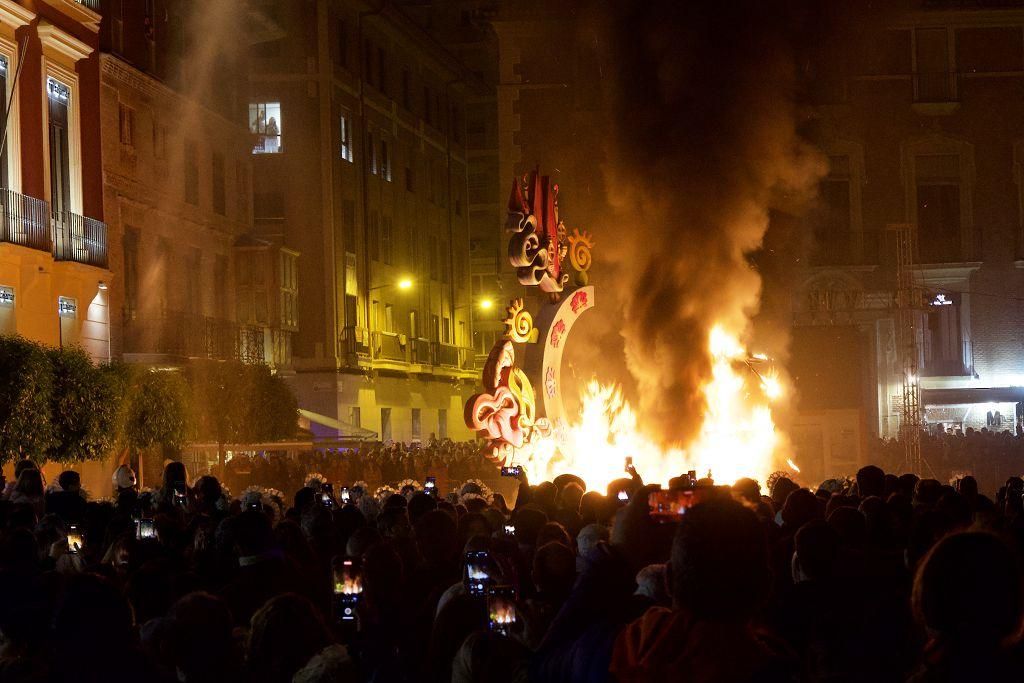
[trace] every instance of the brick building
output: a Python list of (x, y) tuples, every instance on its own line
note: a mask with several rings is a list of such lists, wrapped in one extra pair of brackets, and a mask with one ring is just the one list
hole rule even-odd
[(394, 5), (332, 0), (300, 3), (254, 2), (263, 24), (280, 30), (250, 48), (248, 119), (255, 141), (252, 151), (255, 237), (303, 253), (297, 286), (299, 330), (294, 339), (293, 385), (301, 405), (324, 423), (313, 428), (330, 435), (360, 427), (376, 432), (382, 440), (423, 441), (431, 435), (468, 438), (462, 419), (462, 403), (476, 383), (471, 347), (473, 308), (469, 286), (466, 124), (467, 98), (483, 85), (435, 40)]
[(810, 264), (795, 294), (792, 371), (802, 398), (794, 434), (802, 460), (826, 472), (849, 470), (869, 435), (895, 436), (899, 425), (903, 365), (894, 324), (896, 231), (903, 224), (913, 231), (916, 247), (911, 268), (918, 291), (916, 352), (924, 419), (930, 429), (981, 427), (1012, 430), (1021, 423), (1024, 394), (1024, 347), (1021, 340), (1024, 252), (1024, 100), (1015, 95), (1024, 82), (1024, 2), (959, 2), (931, 0), (911, 3), (863, 41), (864, 49), (853, 58), (819, 60), (813, 78), (817, 106), (811, 127), (814, 140), (829, 157), (831, 170), (821, 185), (821, 202), (809, 225), (814, 241)]
[(100, 17), (93, 2), (66, 2), (54, 0), (0, 1), (0, 95), (6, 118), (0, 162), (0, 334), (20, 334), (48, 345), (80, 345), (96, 359), (108, 359), (110, 351), (108, 289), (112, 276), (107, 267), (107, 237), (103, 214), (98, 105), (99, 56), (97, 48)]
[[(104, 208), (110, 226), (111, 266), (116, 275), (111, 295), (115, 356), (134, 362), (176, 363), (188, 358), (239, 359), (288, 367), (291, 337), (296, 327), (294, 295), (298, 253), (252, 235), (251, 135), (246, 124), (245, 46), (204, 46), (201, 42), (219, 40), (210, 30), (194, 31), (195, 23), (232, 22), (237, 28), (247, 18), (244, 13), (216, 15), (181, 0), (137, 2), (103, 0), (100, 70), (100, 101)], [(251, 34), (258, 39), (258, 25)]]

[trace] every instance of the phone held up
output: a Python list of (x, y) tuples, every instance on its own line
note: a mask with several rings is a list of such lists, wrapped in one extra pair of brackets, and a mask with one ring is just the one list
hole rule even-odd
[(71, 554), (78, 554), (84, 548), (85, 540), (85, 534), (75, 523), (68, 526), (67, 537), (67, 552)]
[(488, 626), (490, 631), (506, 636), (511, 635), (512, 629), (517, 622), (516, 601), (516, 592), (514, 587), (510, 585), (494, 585), (487, 590)]
[(493, 584), (493, 577), (495, 573), (492, 560), (488, 551), (468, 551), (465, 556), (464, 585), (469, 594), (475, 596), (482, 596), (486, 595), (488, 587)]
[(503, 466), (501, 469), (501, 477), (520, 477), (522, 474), (522, 466), (517, 465), (513, 466)]
[(334, 565), (333, 572), (334, 616), (336, 621), (340, 624), (356, 621), (356, 609), (363, 590), (363, 582), (360, 567), (353, 559), (344, 559)]
[(424, 487), (425, 492), (432, 497), (437, 498), (438, 496), (438, 491), (436, 481), (436, 477), (432, 476), (428, 476), (425, 480)]
[(153, 539), (157, 536), (154, 519), (148, 518), (141, 518), (135, 520), (135, 536), (137, 540)]

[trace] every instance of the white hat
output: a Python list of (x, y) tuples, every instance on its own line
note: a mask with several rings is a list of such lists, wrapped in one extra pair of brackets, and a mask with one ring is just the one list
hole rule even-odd
[(112, 477), (112, 483), (115, 489), (119, 490), (131, 488), (135, 486), (137, 482), (136, 475), (129, 465), (121, 464), (115, 471)]

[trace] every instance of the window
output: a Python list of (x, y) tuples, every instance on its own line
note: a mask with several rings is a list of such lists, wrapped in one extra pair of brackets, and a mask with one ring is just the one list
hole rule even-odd
[(959, 172), (959, 156), (953, 153), (915, 156), (918, 244), (919, 260), (924, 263), (952, 262), (960, 260), (961, 232), (961, 192)]
[(380, 47), (377, 50), (377, 86), (381, 92), (387, 94), (388, 90), (387, 85), (387, 69), (386, 54), (384, 48)]
[(124, 4), (125, 0), (113, 0), (112, 5), (112, 28), (111, 32), (112, 48), (115, 53), (120, 54), (124, 54)]
[(168, 131), (166, 126), (154, 122), (152, 131), (153, 137), (153, 148), (155, 158), (162, 160), (167, 158), (167, 143)]
[(340, 158), (349, 162), (353, 162), (352, 135), (352, 131), (350, 115), (344, 111), (339, 118)]
[(197, 144), (193, 141), (186, 141), (184, 152), (185, 194), (185, 201), (190, 204), (195, 205), (199, 205), (199, 176)]
[(460, 110), (456, 105), (451, 108), (451, 136), (455, 143), (462, 143), (462, 124)]
[(815, 248), (812, 259), (813, 265), (830, 265), (846, 263), (850, 256), (851, 220), (851, 190), (849, 172), (850, 159), (845, 156), (830, 156), (830, 175), (819, 184), (819, 210), (815, 217), (814, 228)]
[(352, 406), (350, 409), (350, 422), (353, 426), (357, 427), (361, 427), (361, 411), (360, 407), (356, 406)]
[(376, 300), (371, 301), (370, 316), (370, 326), (371, 330), (378, 331), (380, 330), (380, 302)]
[(412, 168), (405, 166), (405, 185), (406, 191), (411, 192), (415, 192), (415, 181), (414, 172)]
[(960, 306), (961, 294), (954, 292), (944, 292), (934, 297), (927, 308), (927, 328), (924, 332), (924, 362), (921, 374), (928, 376), (957, 376), (968, 374), (966, 346), (962, 341)]
[(347, 19), (339, 19), (336, 24), (336, 34), (337, 44), (336, 60), (338, 65), (344, 68), (348, 68), (349, 50), (349, 31)]
[(982, 73), (1013, 72), (1023, 70), (1022, 55), (1024, 55), (1024, 35), (1018, 25), (1013, 27), (991, 27), (961, 28), (956, 31), (956, 59), (959, 73)]
[(411, 441), (415, 443), (422, 441), (421, 408), (411, 408)]
[(466, 331), (466, 321), (459, 321), (458, 325), (459, 331), (459, 336), (457, 340), (456, 339), (456, 344), (460, 344), (464, 346), (468, 346), (469, 342), (468, 337)]
[(393, 225), (391, 217), (386, 216), (382, 218), (381, 231), (381, 260), (388, 265), (393, 265)]
[(280, 190), (264, 192), (255, 192), (253, 202), (255, 218), (260, 219), (280, 219), (284, 218), (284, 195)]
[(185, 311), (192, 315), (202, 315), (202, 276), (201, 253), (198, 248), (190, 248), (185, 266)]
[(50, 198), (53, 212), (58, 215), (71, 210), (70, 147), (69, 133), (70, 129), (70, 104), (71, 90), (69, 86), (49, 76), (47, 80), (50, 177)]
[(124, 296), (124, 317), (126, 321), (135, 320), (138, 312), (139, 278), (139, 233), (138, 229), (128, 226), (125, 230), (123, 242), (124, 280), (123, 288)]
[(214, 316), (220, 320), (227, 320), (229, 316), (228, 311), (228, 258), (220, 253), (215, 256), (214, 273)]
[(435, 236), (428, 237), (429, 252), (428, 256), (429, 260), (429, 271), (430, 279), (435, 281), (439, 279), (440, 255), (440, 247), (438, 238)]
[(442, 339), (443, 343), (448, 344), (452, 344), (451, 335), (451, 321), (447, 316), (442, 319)]
[(954, 76), (949, 60), (949, 48), (947, 38), (947, 30), (943, 28), (915, 29), (916, 49), (916, 67), (915, 71), (916, 97), (917, 101), (926, 103), (945, 102), (955, 99)]
[[(9, 102), (9, 87), (8, 74), (9, 62), (6, 56), (0, 55), (0, 106), (6, 112)], [(10, 144), (10, 139), (8, 138), (0, 153), (0, 187), (5, 188), (10, 188), (10, 177), (8, 165), (8, 148)]]
[(412, 309), (409, 313), (409, 338), (418, 338), (419, 334), (417, 319), (417, 311)]
[(383, 330), (390, 333), (394, 333), (396, 331), (394, 325), (394, 312), (392, 304), (385, 304), (384, 309), (384, 325)]
[(366, 149), (368, 153), (369, 170), (371, 174), (376, 175), (378, 172), (378, 166), (377, 149), (374, 144), (372, 132), (367, 131), (366, 136)]
[(411, 75), (408, 69), (404, 69), (402, 72), (401, 85), (401, 101), (404, 109), (411, 111), (412, 107), (411, 98)]
[(438, 410), (438, 420), (437, 433), (438, 439), (444, 440), (448, 438), (448, 420), (447, 409), (442, 408)]
[(380, 261), (380, 215), (375, 211), (371, 211), (369, 215), (369, 222), (367, 239), (370, 259), (376, 261)]
[(390, 182), (392, 179), (392, 170), (390, 149), (386, 140), (381, 139), (380, 145), (381, 149), (380, 158), (380, 167), (381, 177), (386, 181)]
[(249, 218), (249, 213), (252, 199), (249, 195), (248, 168), (245, 162), (241, 159), (236, 159), (236, 171), (235, 175), (236, 185), (236, 189), (237, 219), (241, 222), (248, 222)]
[(370, 85), (374, 85), (373, 76), (374, 72), (373, 67), (373, 47), (368, 40), (363, 43), (363, 80)]
[(381, 423), (380, 436), (382, 441), (387, 442), (392, 440), (391, 408), (381, 408)]
[(212, 195), (214, 212), (223, 216), (226, 215), (226, 197), (225, 174), (225, 160), (222, 154), (214, 152), (212, 158)]
[(130, 147), (134, 145), (135, 113), (133, 109), (122, 103), (119, 106), (119, 137), (121, 144)]
[(249, 112), (250, 132), (258, 137), (253, 150), (253, 154), (274, 153), (282, 152), (282, 123), (281, 106), (279, 102), (250, 103)]
[(280, 321), (283, 328), (294, 329), (298, 328), (297, 311), (298, 285), (297, 280), (297, 257), (294, 253), (282, 250), (279, 257), (280, 263)]

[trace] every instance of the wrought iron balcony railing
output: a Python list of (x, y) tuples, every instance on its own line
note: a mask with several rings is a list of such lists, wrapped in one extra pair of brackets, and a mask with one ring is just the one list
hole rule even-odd
[(372, 344), (372, 354), (374, 359), (407, 362), (406, 346), (403, 342), (403, 338), (398, 334), (380, 331), (376, 331), (371, 334)]
[(99, 267), (106, 268), (108, 260), (107, 245), (107, 227), (105, 223), (68, 211), (55, 211), (51, 213), (53, 241), (53, 257), (59, 261), (71, 261)]
[(0, 194), (0, 241), (15, 244), (42, 251), (51, 251), (49, 211), (46, 202), (8, 189), (1, 189)]
[(204, 358), (218, 360), (238, 360), (248, 363), (261, 363), (267, 361), (266, 348), (266, 327), (242, 325), (230, 321), (204, 316), (189, 315), (181, 312), (170, 311), (155, 320), (128, 320), (124, 332), (124, 352), (132, 354), (158, 354), (184, 358)]

